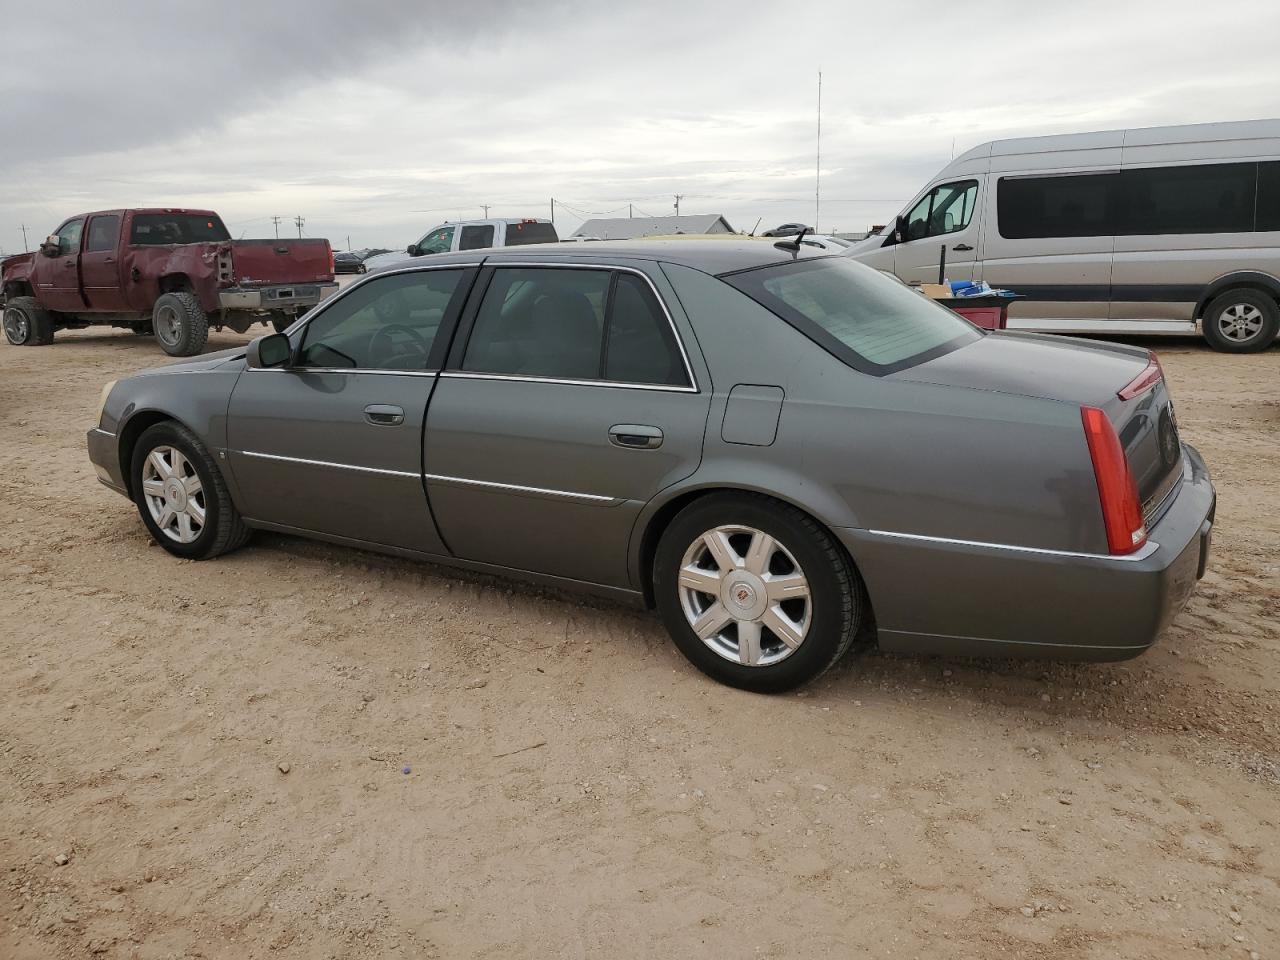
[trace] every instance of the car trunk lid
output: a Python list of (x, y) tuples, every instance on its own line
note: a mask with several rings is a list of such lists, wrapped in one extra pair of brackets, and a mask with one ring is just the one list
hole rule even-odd
[(1117, 344), (1013, 332), (999, 332), (934, 359), (891, 375), (896, 379), (1008, 393), (1061, 401), (1082, 407), (1091, 406), (1103, 410), (1117, 433), (1136, 486), (1148, 528), (1160, 517), (1181, 474), (1182, 454), (1177, 422), (1169, 393), (1153, 354), (1146, 349)]

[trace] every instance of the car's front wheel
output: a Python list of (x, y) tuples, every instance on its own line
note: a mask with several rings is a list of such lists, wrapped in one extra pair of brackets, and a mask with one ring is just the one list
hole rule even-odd
[(793, 507), (760, 495), (716, 494), (696, 501), (678, 514), (663, 533), (654, 558), (654, 597), (665, 624), (679, 650), (704, 673), (728, 685), (760, 692), (782, 692), (818, 677), (846, 653), (864, 616), (863, 592), (855, 571), (840, 545), (814, 520)]
[(250, 531), (234, 507), (224, 479), (204, 445), (191, 431), (172, 420), (152, 425), (143, 432), (134, 449), (131, 466), (131, 487), (141, 518), (154, 540), (172, 554), (189, 559), (208, 559), (238, 548), (247, 541)]

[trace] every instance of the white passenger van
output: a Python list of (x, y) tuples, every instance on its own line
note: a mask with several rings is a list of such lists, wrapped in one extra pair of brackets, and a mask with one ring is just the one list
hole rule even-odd
[(956, 158), (915, 197), (892, 225), (854, 246), (849, 255), (910, 282), (937, 281), (944, 246), (947, 279), (979, 279), (1022, 295), (1010, 308), (1010, 328), (1069, 333), (1190, 334), (1200, 329), (1213, 348), (1234, 352), (1259, 351), (1273, 343), (1280, 325), (1280, 120), (1260, 120), (1052, 136), (987, 142)]

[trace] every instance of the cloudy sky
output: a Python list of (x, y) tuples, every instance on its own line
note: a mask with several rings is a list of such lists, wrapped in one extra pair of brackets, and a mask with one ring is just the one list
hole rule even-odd
[[(20, 251), (23, 222), (33, 243), (70, 214), (115, 206), (180, 205), (216, 208), (236, 236), (271, 236), (271, 216), (304, 216), (306, 235), (330, 237), (335, 246), (403, 246), (443, 220), (491, 216), (547, 216), (555, 196), (559, 231), (566, 236), (589, 213), (667, 215), (678, 192), (684, 213), (724, 213), (736, 228), (814, 218), (817, 70), (823, 73), (820, 229), (858, 230), (889, 217), (953, 154), (993, 137), (1280, 116), (1280, 5), (1272, 0), (1138, 3), (922, 2), (643, 2), (396, 2), (127, 2), (110, 4), (43, 3), (0, 62), (0, 251)], [(2, 0), (2, 6), (30, 10), (28, 0)]]

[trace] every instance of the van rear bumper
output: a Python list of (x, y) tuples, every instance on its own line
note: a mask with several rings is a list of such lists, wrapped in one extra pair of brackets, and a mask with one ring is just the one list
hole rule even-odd
[(836, 531), (863, 575), (876, 616), (880, 646), (890, 651), (958, 656), (1028, 657), (1073, 660), (1121, 660), (1137, 656), (1153, 644), (1188, 601), (1207, 563), (1217, 497), (1203, 461), (1193, 447), (1184, 444), (1183, 478), (1176, 498), (1150, 532), (1148, 543), (1136, 553), (1122, 557), (1046, 550), (845, 528)]

